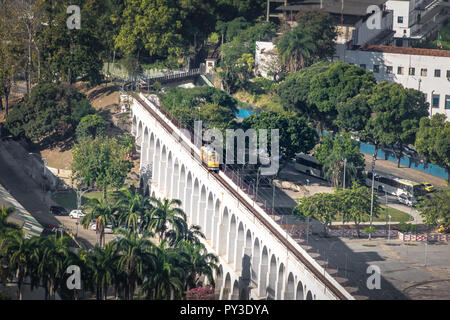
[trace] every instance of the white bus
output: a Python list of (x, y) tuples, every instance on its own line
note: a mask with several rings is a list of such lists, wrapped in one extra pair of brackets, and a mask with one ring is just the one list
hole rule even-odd
[[(426, 193), (425, 187), (423, 184), (414, 182), (409, 180), (396, 177), (383, 173), (375, 172), (374, 184), (374, 188), (380, 192), (385, 192), (392, 195), (399, 196), (403, 194), (415, 199), (419, 196), (425, 195)], [(366, 180), (366, 185), (371, 187), (372, 181), (372, 172), (368, 172)]]
[(322, 168), (322, 165), (318, 163), (318, 162), (313, 156), (301, 153), (296, 155), (295, 168), (297, 170), (306, 174), (317, 177), (322, 179), (326, 179), (325, 178)]

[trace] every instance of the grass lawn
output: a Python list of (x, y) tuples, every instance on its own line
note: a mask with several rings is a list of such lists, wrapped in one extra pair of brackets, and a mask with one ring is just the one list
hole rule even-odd
[[(387, 215), (391, 215), (391, 222), (408, 222), (412, 220), (412, 218), (409, 214), (399, 210), (381, 205), (381, 209), (379, 213), (379, 216), (373, 219), (374, 222), (384, 222), (388, 221)], [(332, 221), (336, 221), (338, 222), (342, 221), (342, 216), (338, 216)]]
[[(76, 204), (77, 199), (76, 194), (76, 192), (69, 192), (65, 193), (54, 193), (51, 198), (61, 206), (65, 207), (66, 209), (71, 210), (76, 209), (77, 205)], [(95, 192), (85, 193), (82, 197), (82, 205), (89, 199), (90, 199), (94, 198), (99, 199), (103, 197), (103, 192), (98, 191), (100, 192)], [(110, 191), (108, 194), (111, 195)]]

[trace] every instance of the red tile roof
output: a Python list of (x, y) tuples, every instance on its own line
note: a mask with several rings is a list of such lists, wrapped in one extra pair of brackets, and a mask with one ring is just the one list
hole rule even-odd
[(365, 45), (359, 49), (363, 51), (382, 52), (399, 54), (418, 55), (433, 56), (442, 57), (450, 57), (450, 50), (426, 49), (420, 48), (398, 47), (393, 46), (371, 45)]

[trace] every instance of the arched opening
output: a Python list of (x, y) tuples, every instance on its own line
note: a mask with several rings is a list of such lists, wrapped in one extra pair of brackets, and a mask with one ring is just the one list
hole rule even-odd
[(302, 282), (300, 281), (299, 281), (297, 286), (296, 295), (296, 300), (304, 300), (304, 295)]
[(233, 285), (232, 296), (231, 295), (231, 300), (239, 300), (239, 284), (237, 280), (235, 280)]
[(219, 236), (219, 231), (220, 225), (219, 227), (220, 215), (220, 211), (221, 203), (219, 199), (217, 199), (216, 202), (214, 212), (214, 216), (212, 222), (212, 227), (211, 225), (212, 231), (212, 245), (215, 250), (217, 248), (217, 244), (219, 240), (218, 238)]
[(161, 159), (161, 144), (159, 138), (156, 142), (155, 152), (154, 169), (153, 167), (154, 172), (153, 183), (157, 186), (159, 186), (160, 166), (161, 164), (160, 157)]
[(306, 296), (306, 300), (313, 300), (313, 297), (311, 291), (308, 291), (307, 295)]
[(265, 296), (267, 292), (267, 282), (268, 262), (268, 251), (266, 246), (264, 246), (262, 251), (261, 262), (260, 271), (259, 296)]
[(133, 115), (132, 126), (132, 134), (135, 138), (137, 134), (137, 119), (135, 115)]
[(159, 181), (160, 191), (164, 193), (165, 196), (165, 191), (166, 183), (165, 185), (166, 180), (167, 160), (167, 150), (165, 144), (162, 149), (161, 157), (160, 174)]
[(231, 265), (234, 261), (234, 257), (236, 240), (236, 219), (234, 214), (233, 214), (230, 221), (229, 237), (228, 246), (228, 261)]
[(287, 281), (285, 292), (285, 300), (294, 300), (294, 287), (295, 289), (294, 277), (292, 273), (289, 273), (289, 275)]
[(143, 126), (142, 121), (139, 121), (138, 129), (137, 133), (136, 142), (137, 151), (140, 153), (142, 139), (143, 131)]
[(193, 223), (192, 221), (191, 210), (192, 201), (193, 193), (193, 187), (192, 189), (193, 184), (191, 172), (188, 172), (186, 185), (185, 198), (185, 207), (184, 205), (185, 210), (190, 222)]
[(186, 175), (185, 166), (183, 165), (181, 165), (181, 167), (179, 179), (179, 183), (178, 194), (177, 193), (178, 199), (180, 199), (182, 202), (183, 208), (186, 212), (187, 211), (185, 199), (186, 185)]
[(148, 162), (150, 169), (151, 172), (153, 172), (154, 161), (155, 151), (155, 137), (153, 133), (151, 133), (149, 142), (148, 147)]
[(215, 291), (216, 299), (220, 299), (220, 294), (223, 284), (223, 268), (221, 264), (219, 267), (219, 269), (216, 275), (215, 284)]
[(231, 291), (231, 278), (229, 273), (226, 274), (224, 285), (222, 295), (222, 300), (229, 300)]
[(164, 191), (166, 195), (167, 195), (169, 199), (173, 199), (173, 197), (171, 193), (172, 188), (173, 168), (173, 161), (172, 152), (169, 152), (168, 156), (166, 178), (164, 186), (165, 186)]
[(198, 179), (196, 177), (194, 184), (193, 192), (191, 210), (190, 208), (190, 213), (192, 224), (198, 225), (198, 221), (197, 219), (198, 213), (198, 209), (200, 193), (200, 187)]
[(269, 272), (269, 279), (268, 283), (267, 294), (269, 299), (274, 300), (276, 297), (276, 291), (275, 293), (276, 287), (277, 265), (276, 258), (273, 254), (270, 261)]
[(149, 136), (148, 132), (148, 128), (146, 127), (144, 131), (143, 144), (142, 143), (141, 161), (141, 167), (146, 167), (148, 164), (148, 140)]
[(278, 300), (282, 300), (282, 293), (284, 281), (284, 266), (282, 262), (279, 267), (278, 277), (277, 284), (277, 292), (276, 299)]
[(211, 193), (209, 193), (207, 204), (207, 207), (205, 221), (205, 235), (207, 239), (212, 239), (212, 221), (214, 213), (214, 205), (213, 194)]
[(201, 189), (200, 197), (200, 201), (198, 205), (197, 214), (197, 218), (196, 223), (201, 226), (202, 229), (205, 233), (205, 218), (206, 202), (207, 194), (206, 187), (203, 185)]
[(227, 207), (225, 207), (223, 211), (223, 213), (220, 226), (219, 237), (219, 241), (218, 246), (219, 250), (218, 251), (219, 255), (224, 256), (228, 255), (227, 254), (227, 240), (229, 221), (229, 216)]
[(251, 269), (252, 273), (251, 277), (255, 283), (258, 283), (259, 270), (260, 264), (260, 245), (259, 240), (260, 239), (256, 238), (253, 247), (253, 251), (252, 264), (251, 262), (252, 267)]
[(237, 271), (241, 271), (243, 266), (244, 260), (243, 262), (244, 255), (243, 250), (244, 252), (244, 243), (245, 239), (244, 232), (244, 228), (242, 222), (239, 223), (239, 224), (237, 236), (236, 249), (236, 264), (235, 268)]
[(171, 198), (181, 200), (179, 196), (179, 188), (180, 182), (179, 177), (179, 164), (178, 159), (175, 159), (174, 163), (173, 172), (173, 180), (171, 184), (172, 186), (171, 194)]

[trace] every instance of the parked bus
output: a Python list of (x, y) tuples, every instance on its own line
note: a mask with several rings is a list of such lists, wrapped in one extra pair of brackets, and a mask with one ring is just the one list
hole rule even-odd
[(296, 155), (295, 168), (299, 171), (309, 175), (317, 177), (323, 179), (325, 179), (324, 174), (322, 169), (322, 165), (318, 163), (318, 162), (313, 156), (301, 153)]
[[(374, 188), (380, 192), (385, 192), (397, 196), (404, 194), (415, 199), (418, 197), (426, 194), (425, 186), (423, 184), (414, 182), (409, 180), (396, 177), (386, 174), (375, 172), (374, 184)], [(372, 172), (368, 172), (366, 182), (367, 186), (371, 187), (372, 181)]]

